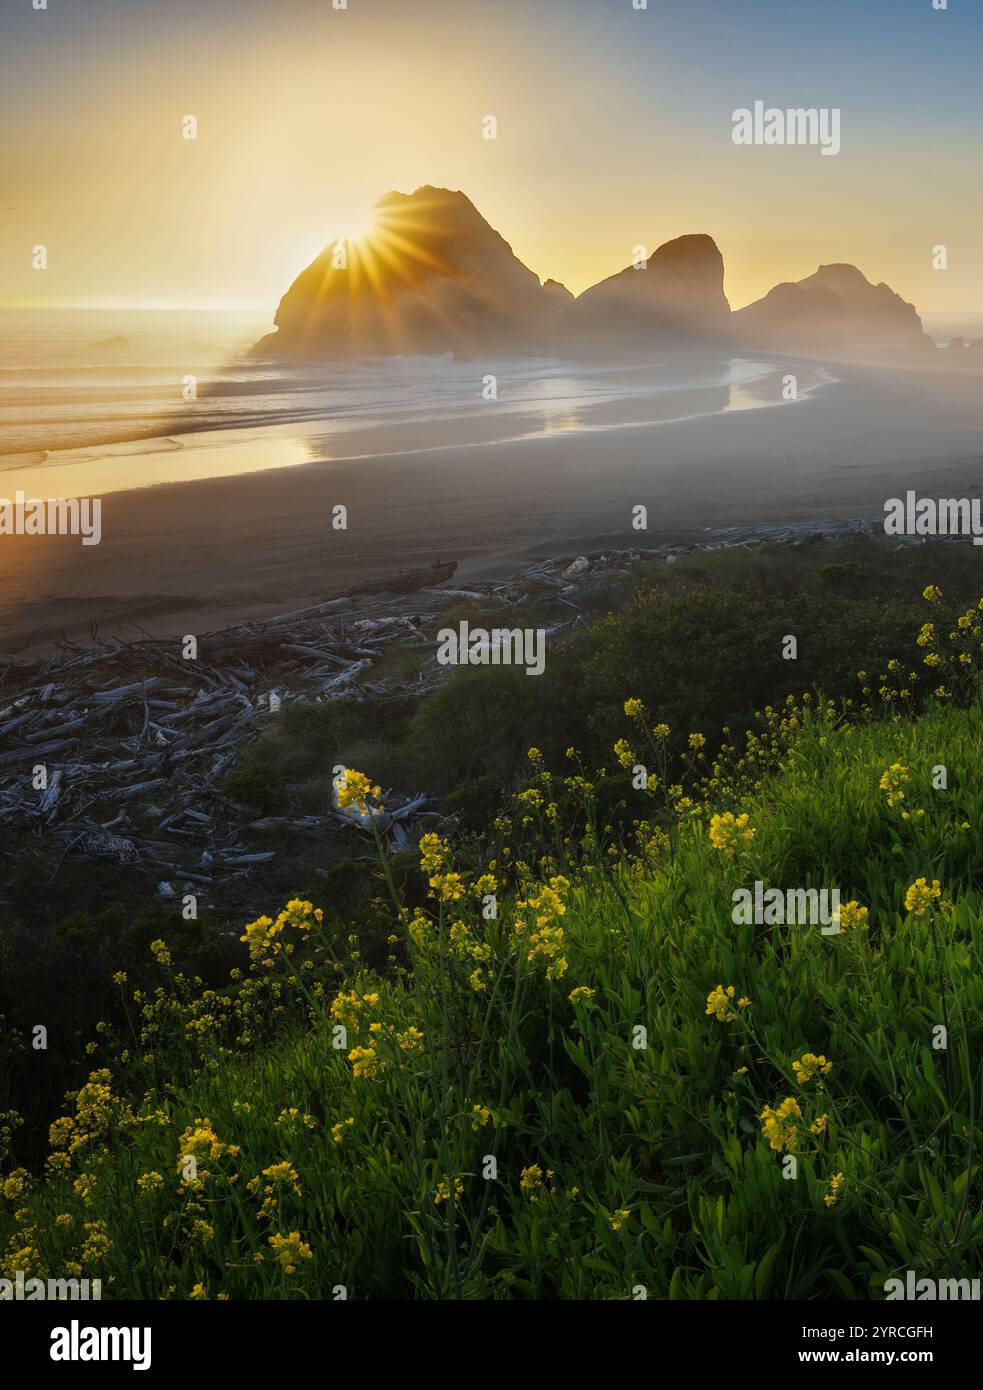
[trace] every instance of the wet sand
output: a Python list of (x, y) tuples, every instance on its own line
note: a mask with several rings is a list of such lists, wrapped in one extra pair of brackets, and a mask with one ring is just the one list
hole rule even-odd
[[(936, 360), (927, 371), (905, 365), (830, 364), (839, 380), (795, 402), (657, 424), (599, 423), (585, 431), (574, 421), (514, 442), (434, 438), (421, 426), (412, 440), (375, 439), (369, 457), (319, 456), (316, 426), (276, 427), (311, 462), (108, 494), (102, 499), (102, 544), (84, 548), (76, 537), (0, 537), (0, 649), (44, 648), (60, 634), (86, 635), (93, 620), (107, 639), (124, 625), (159, 635), (195, 632), (313, 604), (383, 571), (457, 559), (458, 579), (506, 575), (537, 558), (605, 547), (702, 540), (715, 528), (867, 518), (881, 522), (885, 500), (911, 489), (933, 496), (975, 496), (983, 486), (983, 393), (979, 371), (942, 370)], [(648, 531), (632, 530), (632, 507), (648, 508)], [(348, 530), (332, 529), (332, 508), (348, 507)]]

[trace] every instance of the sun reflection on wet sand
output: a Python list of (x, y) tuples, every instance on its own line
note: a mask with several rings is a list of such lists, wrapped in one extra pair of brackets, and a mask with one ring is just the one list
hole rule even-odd
[(244, 430), (217, 430), (171, 438), (64, 451), (51, 455), (47, 461), (26, 467), (9, 467), (14, 455), (0, 461), (9, 465), (0, 469), (0, 494), (12, 498), (19, 489), (27, 496), (61, 497), (98, 496), (140, 488), (245, 474), (294, 466), (311, 461), (304, 439), (292, 425)]

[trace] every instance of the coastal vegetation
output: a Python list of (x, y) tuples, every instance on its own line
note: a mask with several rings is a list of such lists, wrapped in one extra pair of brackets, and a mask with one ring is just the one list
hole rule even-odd
[[(374, 829), (381, 773), (359, 747), (338, 794), (363, 822), (359, 854), (293, 886), (254, 883), (253, 911), (236, 921), (183, 922), (158, 906), (59, 924), (63, 951), (82, 942), (112, 991), (63, 1068), (65, 1099), (46, 1116), (27, 1094), (51, 1059), (21, 1021), (10, 1028), (10, 942), (7, 936), (5, 1070), (16, 1094), (0, 1120), (0, 1274), (102, 1277), (104, 1296), (151, 1298), (880, 1298), (886, 1280), (910, 1267), (959, 1278), (971, 1271), (983, 1232), (976, 1192), (981, 1141), (981, 704), (982, 598), (967, 599), (956, 546), (949, 575), (911, 585), (924, 552), (904, 551), (893, 572), (815, 565), (776, 602), (775, 576), (734, 561), (740, 604), (719, 572), (641, 586), (626, 607), (574, 639), (581, 724), (551, 686), (544, 711), (490, 696), (507, 672), (484, 672), (483, 698), (465, 671), (401, 720), (398, 755), (430, 769), (487, 739), (484, 757), (446, 773), (447, 812), (413, 844), (398, 850)], [(732, 921), (732, 893), (755, 883), (841, 890), (840, 930)], [(315, 739), (332, 760), (339, 728), (353, 749), (359, 712), (340, 708), (327, 730), (299, 712), (264, 753), (273, 769)], [(771, 660), (792, 613), (823, 634), (819, 671)]]

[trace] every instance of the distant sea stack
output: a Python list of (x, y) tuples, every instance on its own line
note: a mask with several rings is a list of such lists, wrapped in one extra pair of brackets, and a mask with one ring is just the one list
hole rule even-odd
[(731, 340), (731, 311), (723, 289), (724, 259), (710, 235), (684, 235), (658, 247), (648, 257), (581, 293), (563, 320), (564, 346), (573, 351), (635, 357), (668, 349), (716, 350), (729, 347)]
[(256, 353), (312, 358), (373, 355), (525, 353), (547, 350), (557, 321), (574, 298), (553, 280), (541, 285), (539, 278), (516, 258), (507, 242), (487, 223), (464, 193), (424, 185), (411, 194), (387, 193), (375, 205), (376, 224), (366, 237), (331, 243), (298, 277), (281, 300), (275, 317), (276, 331), (256, 344)]
[(852, 264), (821, 265), (815, 274), (797, 282), (780, 283), (759, 300), (733, 313), (735, 344), (748, 350), (802, 349), (817, 350), (850, 346), (932, 346), (915, 308), (883, 283), (874, 285)]

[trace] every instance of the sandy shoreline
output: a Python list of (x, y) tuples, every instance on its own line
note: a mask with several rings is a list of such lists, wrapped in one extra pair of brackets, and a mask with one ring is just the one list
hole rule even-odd
[[(59, 633), (86, 634), (93, 619), (107, 638), (123, 621), (158, 635), (198, 632), (317, 602), (383, 571), (457, 559), (459, 579), (506, 575), (538, 558), (592, 549), (707, 539), (706, 529), (856, 518), (882, 519), (884, 500), (912, 488), (929, 495), (977, 496), (983, 484), (983, 405), (978, 372), (829, 363), (839, 381), (785, 407), (741, 410), (662, 424), (580, 431), (572, 427), (514, 442), (444, 442), (421, 435), (416, 453), (325, 460), (317, 456), (316, 428), (292, 430), (314, 457), (310, 463), (108, 494), (103, 500), (101, 545), (83, 548), (75, 538), (0, 538), (0, 647), (9, 650), (47, 646)], [(632, 506), (648, 507), (648, 531), (632, 530)], [(348, 530), (332, 529), (332, 507), (348, 507)]]

